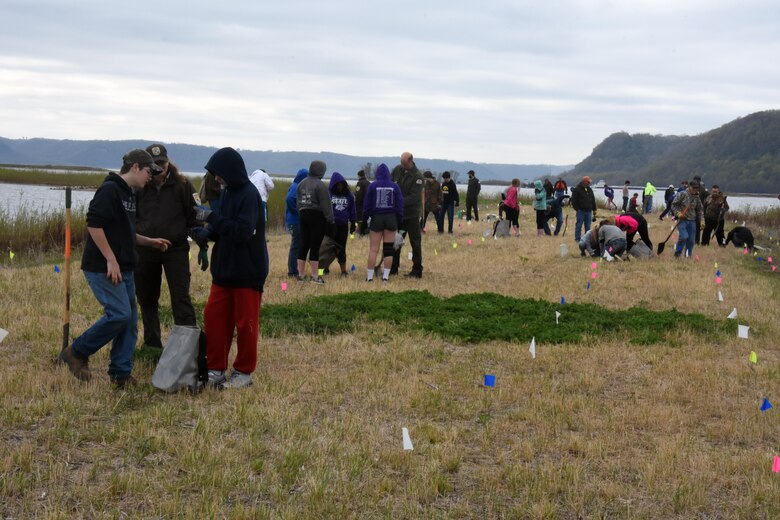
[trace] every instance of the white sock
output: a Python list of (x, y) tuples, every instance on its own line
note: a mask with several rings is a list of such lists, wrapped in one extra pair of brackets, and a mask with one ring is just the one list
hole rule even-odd
[(372, 269), (367, 269), (367, 280), (371, 281), (372, 279), (373, 281), (374, 274), (374, 270)]
[(383, 271), (383, 280), (387, 280), (389, 279), (390, 271), (392, 269), (386, 268)]

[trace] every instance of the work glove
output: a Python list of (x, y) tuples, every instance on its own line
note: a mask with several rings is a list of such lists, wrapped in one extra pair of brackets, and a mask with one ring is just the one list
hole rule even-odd
[(201, 226), (197, 226), (189, 229), (189, 235), (196, 244), (200, 247), (207, 247), (208, 237), (209, 233), (207, 228)]
[(196, 221), (202, 222), (206, 222), (208, 218), (211, 214), (212, 210), (201, 205), (197, 205), (199, 206), (195, 206), (196, 217)]
[(202, 271), (206, 271), (209, 266), (208, 251), (208, 245), (204, 245), (206, 246), (200, 247), (197, 259), (198, 264)]
[(355, 222), (354, 221), (350, 223), (349, 234), (351, 235), (355, 233), (357, 227)]

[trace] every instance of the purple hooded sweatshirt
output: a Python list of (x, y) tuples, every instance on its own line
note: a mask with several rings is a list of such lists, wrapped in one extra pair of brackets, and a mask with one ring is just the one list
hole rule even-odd
[(366, 220), (374, 214), (390, 214), (395, 213), (398, 223), (401, 223), (403, 219), (403, 209), (404, 205), (400, 187), (396, 183), (391, 180), (390, 171), (386, 165), (383, 163), (378, 166), (376, 173), (376, 180), (370, 184), (364, 199), (364, 207), (363, 218)]
[[(355, 201), (353, 196), (344, 177), (338, 172), (334, 172), (329, 183), (329, 190), (334, 216), (335, 224), (340, 225), (345, 225), (356, 220), (356, 214)], [(342, 192), (339, 196), (335, 192), (336, 188), (340, 183), (342, 186)]]

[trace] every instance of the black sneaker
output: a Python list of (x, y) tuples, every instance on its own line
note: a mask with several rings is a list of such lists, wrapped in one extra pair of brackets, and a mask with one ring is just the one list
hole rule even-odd
[(404, 275), (405, 277), (416, 278), (422, 278), (422, 273), (416, 271), (412, 271)]
[(78, 379), (82, 381), (90, 381), (91, 375), (88, 365), (88, 357), (83, 356), (74, 351), (72, 345), (71, 345), (61, 351), (59, 359), (67, 365), (70, 372)]
[(311, 281), (316, 284), (321, 285), (325, 284), (325, 280), (320, 276), (318, 276), (315, 280), (314, 277)]

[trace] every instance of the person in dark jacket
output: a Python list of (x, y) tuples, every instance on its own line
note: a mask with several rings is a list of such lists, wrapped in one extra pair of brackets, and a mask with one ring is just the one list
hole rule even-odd
[(553, 185), (550, 180), (549, 178), (543, 181), (543, 185), (545, 192), (546, 199), (551, 199), (554, 197), (555, 191)]
[(311, 272), (311, 281), (318, 284), (325, 284), (324, 279), (319, 274), (319, 252), (322, 241), (326, 233), (333, 234), (334, 220), (330, 196), (327, 186), (323, 183), (322, 179), (327, 168), (325, 163), (321, 161), (313, 161), (310, 166), (308, 176), (298, 184), (297, 195), (297, 205), (299, 213), (301, 234), (301, 246), (298, 252), (298, 261), (299, 281), (304, 281), (305, 264), (308, 256)]
[(147, 236), (159, 236), (172, 242), (165, 252), (153, 247), (137, 246), (139, 259), (135, 271), (136, 293), (144, 327), (143, 346), (137, 353), (158, 359), (162, 352), (162, 342), (159, 317), (159, 301), (163, 270), (169, 290), (173, 317), (175, 325), (196, 326), (195, 313), (190, 296), (190, 270), (188, 232), (195, 224), (196, 193), (193, 186), (186, 176), (180, 174), (176, 165), (170, 162), (165, 145), (153, 144), (145, 149), (163, 171), (137, 193), (136, 229), (138, 233)]
[(729, 232), (723, 244), (725, 246), (732, 242), (736, 248), (743, 248), (753, 249), (754, 245), (754, 238), (750, 229), (743, 226), (737, 226)]
[(366, 220), (370, 218), (369, 249), (367, 264), (367, 281), (372, 282), (380, 243), (382, 243), (382, 255), (384, 259), (383, 281), (387, 282), (389, 278), (393, 261), (394, 247), (394, 241), (399, 222), (403, 221), (404, 201), (401, 189), (396, 183), (392, 181), (388, 167), (384, 164), (380, 164), (376, 173), (376, 180), (370, 184), (365, 197), (363, 215)]
[(138, 259), (136, 246), (150, 247), (163, 252), (172, 244), (166, 238), (149, 238), (136, 232), (136, 199), (132, 190), (142, 188), (151, 178), (152, 172), (160, 173), (160, 169), (146, 150), (136, 149), (125, 154), (119, 174), (110, 173), (97, 190), (87, 210), (87, 237), (82, 257), (81, 269), (93, 293), (104, 310), (104, 315), (61, 352), (59, 358), (76, 378), (83, 381), (90, 381), (89, 358), (108, 343), (112, 343), (108, 372), (110, 380), (115, 386), (124, 387), (135, 384), (132, 374), (134, 351), (137, 339), (137, 313), (134, 274)]
[(358, 180), (355, 189), (354, 198), (355, 196), (356, 219), (358, 223), (358, 232), (361, 237), (368, 233), (368, 229), (364, 225), (364, 221), (362, 213), (365, 194), (370, 183), (368, 181), (364, 170), (360, 170), (357, 174)]
[(545, 219), (549, 220), (555, 217), (556, 221), (556, 226), (553, 235), (558, 236), (564, 220), (563, 215), (563, 206), (568, 198), (571, 196), (562, 194), (555, 197), (551, 203), (550, 208)]
[(424, 215), (421, 221), (421, 226), (425, 231), (428, 216), (432, 213), (434, 215), (434, 219), (436, 220), (442, 204), (442, 192), (440, 184), (429, 170), (424, 173), (425, 182), (424, 187), (424, 195), (425, 201), (424, 205), (425, 209)]
[(726, 198), (717, 185), (713, 185), (709, 194), (703, 204), (705, 226), (701, 238), (701, 246), (708, 246), (712, 235), (714, 234), (718, 245), (722, 246), (725, 239), (724, 232), (724, 217), (729, 208)]
[(674, 186), (671, 183), (664, 193), (664, 199), (666, 206), (663, 212), (659, 216), (659, 220), (663, 221), (664, 217), (671, 212), (671, 204), (677, 192)]
[(582, 234), (583, 228), (585, 232), (589, 231), (591, 226), (592, 220), (597, 208), (594, 193), (590, 187), (591, 181), (590, 176), (584, 176), (581, 181), (572, 190), (570, 201), (572, 206), (576, 210), (575, 240), (579, 242)]
[(347, 259), (346, 255), (347, 241), (349, 234), (354, 233), (356, 228), (356, 215), (355, 200), (349, 189), (348, 185), (344, 177), (338, 172), (334, 172), (329, 183), (329, 190), (335, 225), (334, 241), (340, 246), (337, 258), (341, 271), (341, 276), (347, 276)]
[[(398, 223), (399, 231), (404, 230), (412, 249), (412, 270), (403, 276), (421, 278), (423, 273), (423, 264), (421, 240), (422, 235), (419, 223), (420, 219), (424, 213), (424, 180), (423, 176), (417, 167), (410, 152), (403, 152), (400, 157), (400, 162), (392, 171), (391, 178), (400, 187), (404, 202), (403, 215), (403, 222)], [(397, 274), (400, 263), (402, 247), (394, 251), (391, 274)]]
[[(207, 340), (207, 360), (209, 384), (213, 389), (250, 387), (257, 362), (259, 319), (264, 284), (269, 270), (265, 236), (265, 221), (259, 192), (249, 180), (244, 161), (235, 149), (227, 147), (214, 152), (205, 167), (224, 188), (218, 213), (201, 207), (197, 208), (197, 219), (208, 223), (208, 239), (214, 241), (211, 259), (212, 284), (204, 312), (204, 330)], [(237, 353), (230, 378), (226, 378), (229, 350), (236, 330)]]
[(474, 220), (478, 222), (478, 197), (481, 190), (481, 185), (479, 179), (476, 178), (474, 170), (470, 170), (468, 173), (468, 182), (466, 198), (466, 215), (467, 221), (471, 220), (472, 209), (474, 214)]
[(300, 224), (299, 215), (297, 207), (297, 189), (299, 184), (308, 174), (308, 169), (302, 167), (297, 173), (295, 178), (288, 190), (286, 197), (285, 224), (288, 232), (291, 236), (291, 241), (288, 256), (288, 277), (299, 277), (297, 258), (300, 247)]
[(444, 219), (446, 214), (448, 221), (448, 233), (453, 234), (454, 208), (459, 205), (459, 195), (456, 184), (451, 178), (450, 172), (446, 171), (442, 174), (442, 205), (437, 220), (438, 231), (441, 235), (444, 231)]

